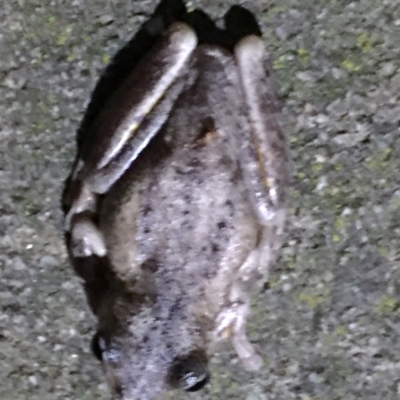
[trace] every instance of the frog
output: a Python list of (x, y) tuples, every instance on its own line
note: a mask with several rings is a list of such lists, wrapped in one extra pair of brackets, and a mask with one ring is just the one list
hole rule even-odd
[(132, 41), (116, 55), (97, 86), (77, 134), (77, 155), (65, 184), (62, 201), (65, 218), (65, 241), (71, 263), (82, 282), (90, 308), (97, 318), (97, 331), (92, 340), (92, 351), (101, 362), (113, 395), (124, 400), (155, 400), (175, 388), (194, 393), (203, 388), (210, 379), (208, 361), (221, 343), (230, 341), (245, 369), (255, 371), (261, 367), (262, 359), (246, 336), (246, 322), (250, 312), (251, 292), (266, 281), (284, 240), (288, 178), (288, 144), (281, 120), (282, 105), (276, 90), (268, 57), (257, 21), (250, 11), (240, 6), (230, 7), (223, 19), (225, 26), (221, 28), (202, 10), (188, 11), (183, 1), (163, 0)]

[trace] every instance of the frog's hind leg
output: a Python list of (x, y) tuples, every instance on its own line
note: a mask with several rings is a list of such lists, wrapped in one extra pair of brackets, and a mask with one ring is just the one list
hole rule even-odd
[[(137, 66), (119, 89), (110, 98), (88, 130), (89, 137), (95, 137), (96, 142), (91, 141), (84, 144), (80, 151), (83, 164), (82, 168), (78, 173), (81, 180), (91, 181), (93, 191), (100, 194), (105, 192), (119, 177), (117, 173), (112, 174), (110, 170), (124, 172), (157, 133), (166, 120), (170, 111), (179, 92), (179, 85), (175, 84), (182, 80), (182, 75), (197, 44), (197, 36), (191, 27), (183, 23), (174, 23), (160, 42)], [(120, 156), (128, 143), (130, 158)], [(97, 174), (101, 176), (101, 184), (94, 178)], [(106, 167), (107, 174), (100, 172)]]
[(149, 112), (149, 114), (144, 117), (136, 131), (122, 146), (120, 150), (108, 164), (101, 168), (85, 174), (85, 180), (93, 192), (101, 194), (107, 192), (112, 185), (117, 181), (134, 162), (150, 142), (160, 131), (167, 120), (173, 105), (185, 86), (187, 73), (182, 72), (182, 74), (171, 86), (168, 90), (158, 102), (154, 109)]
[[(247, 294), (254, 282), (263, 282), (267, 279), (270, 266), (275, 262), (276, 255), (282, 243), (286, 215), (285, 206), (288, 177), (288, 150), (286, 138), (280, 123), (281, 106), (275, 91), (268, 65), (268, 61), (257, 23), (252, 15), (239, 7), (232, 10), (226, 16), (226, 27), (238, 41), (233, 47), (239, 79), (238, 90), (244, 100), (238, 106), (244, 118), (237, 117), (238, 126), (235, 132), (235, 142), (238, 149), (240, 165), (246, 184), (248, 198), (259, 224), (259, 236), (256, 247), (249, 255), (239, 270), (236, 283), (231, 291), (230, 305), (218, 316), (218, 326), (221, 333), (226, 332), (236, 350), (239, 357), (247, 368), (255, 369), (261, 365), (261, 360), (250, 343), (245, 332), (245, 325), (249, 310), (249, 298)], [(235, 30), (233, 26), (240, 17), (249, 22), (243, 26)]]
[[(121, 88), (113, 95), (90, 127), (88, 133), (92, 140), (84, 142), (67, 183), (63, 196), (64, 209), (66, 213), (65, 222), (65, 230), (71, 258), (106, 257), (106, 247), (101, 232), (96, 225), (96, 217), (99, 200), (99, 196), (107, 192), (110, 188), (132, 164), (149, 142), (158, 132), (167, 119), (175, 100), (179, 95), (185, 83), (185, 78), (181, 76), (197, 44), (195, 32), (185, 23), (177, 23), (172, 25), (164, 38), (132, 73)], [(97, 134), (90, 134), (90, 130)]]
[(244, 288), (249, 281), (259, 278), (261, 282), (267, 280), (270, 267), (274, 264), (278, 250), (282, 245), (286, 215), (286, 193), (288, 181), (288, 148), (285, 134), (279, 121), (281, 109), (268, 68), (264, 46), (261, 38), (255, 35), (245, 37), (238, 42), (234, 50), (248, 117), (248, 127), (241, 132), (247, 133), (247, 145), (243, 150), (242, 167), (247, 185), (249, 197), (260, 225), (260, 229), (258, 246), (250, 255), (239, 271), (239, 276)]
[(248, 117), (248, 128), (243, 130), (249, 137), (247, 146), (243, 152), (242, 166), (249, 191), (251, 201), (261, 227), (260, 241), (258, 246), (259, 262), (258, 268), (265, 271), (275, 260), (276, 254), (282, 244), (286, 214), (286, 194), (288, 182), (288, 149), (286, 137), (280, 123), (281, 107), (274, 89), (269, 70), (267, 69), (265, 49), (261, 39), (253, 34), (242, 39), (235, 47), (235, 54)]
[(97, 82), (84, 116), (77, 133), (77, 145), (81, 152), (85, 142), (89, 142), (94, 139), (90, 134), (97, 135), (96, 132), (90, 132), (89, 128), (100, 111), (106, 105), (110, 98), (126, 80), (139, 63), (151, 50), (160, 40), (167, 30), (174, 22), (183, 21), (187, 12), (185, 4), (183, 0), (162, 0), (153, 13), (142, 25), (132, 38), (117, 52), (105, 69)]
[(248, 118), (248, 128), (244, 130), (248, 136), (248, 146), (244, 152), (243, 167), (247, 182), (250, 186), (253, 205), (261, 223), (266, 226), (275, 221), (279, 226), (284, 219), (284, 212), (288, 174), (287, 170), (288, 162), (288, 152), (286, 136), (280, 124), (281, 106), (276, 94), (271, 76), (266, 63), (266, 56), (263, 43), (260, 37), (252, 35), (244, 38), (235, 46), (235, 56), (239, 71), (241, 86), (245, 100), (245, 106)]

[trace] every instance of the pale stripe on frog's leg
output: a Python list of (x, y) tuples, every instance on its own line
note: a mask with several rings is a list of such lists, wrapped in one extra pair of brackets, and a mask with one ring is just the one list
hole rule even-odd
[(238, 67), (241, 84), (241, 89), (244, 95), (250, 129), (245, 129), (246, 136), (243, 141), (243, 160), (242, 167), (248, 180), (250, 196), (261, 224), (267, 226), (271, 224), (279, 226), (280, 231), (284, 218), (285, 198), (286, 193), (288, 153), (286, 137), (280, 125), (279, 120), (281, 108), (275, 92), (271, 78), (265, 64), (266, 56), (263, 41), (257, 36), (252, 35), (244, 38), (235, 46), (235, 55)]
[(131, 137), (135, 135), (142, 122), (159, 102), (171, 86), (181, 74), (197, 44), (197, 37), (192, 28), (183, 23), (174, 23), (168, 30), (161, 43), (154, 48), (136, 68), (116, 92), (111, 97), (89, 128), (94, 130), (98, 139), (97, 148), (83, 149), (86, 154), (84, 157), (85, 167), (84, 175), (90, 175), (95, 170), (101, 169), (111, 162)]
[(181, 93), (186, 81), (187, 69), (182, 74), (171, 86), (160, 101), (143, 121), (136, 134), (131, 136), (126, 142), (120, 151), (111, 162), (101, 169), (91, 170), (87, 176), (82, 176), (81, 179), (84, 180), (93, 192), (100, 194), (106, 193), (109, 189), (123, 174), (132, 164), (139, 155), (160, 130), (168, 118), (171, 110), (176, 100)]

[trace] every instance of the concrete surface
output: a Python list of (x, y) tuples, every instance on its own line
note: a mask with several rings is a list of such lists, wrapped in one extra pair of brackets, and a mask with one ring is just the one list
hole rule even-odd
[[(400, 105), (400, 9), (398, 0), (318, 0), (285, 0), (268, 2), (255, 0), (247, 3), (259, 16), (286, 106), (286, 122), (292, 147), (293, 175), (287, 240), (268, 287), (255, 300), (248, 332), (265, 359), (265, 367), (257, 374), (245, 373), (229, 347), (212, 360), (213, 381), (205, 391), (194, 395), (174, 395), (175, 399), (301, 400), (366, 399), (400, 399), (400, 189), (400, 143), (399, 139)], [(59, 203), (61, 188), (74, 154), (74, 135), (93, 87), (101, 71), (114, 53), (133, 33), (155, 6), (154, 1), (100, 0), (15, 0), (2, 2), (0, 16), (0, 398), (5, 400), (110, 399), (100, 368), (88, 349), (95, 319), (89, 313), (78, 281), (67, 264), (62, 239)], [(219, 17), (234, 1), (203, 0), (194, 3)]]

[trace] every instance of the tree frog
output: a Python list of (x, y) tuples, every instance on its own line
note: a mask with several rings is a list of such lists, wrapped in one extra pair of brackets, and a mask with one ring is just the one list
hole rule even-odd
[(232, 7), (224, 16), (225, 28), (218, 28), (202, 10), (187, 12), (182, 1), (164, 0), (130, 43), (116, 57), (98, 84), (77, 136), (78, 152), (64, 189), (65, 237), (71, 263), (82, 280), (91, 309), (98, 319), (98, 327), (92, 345), (94, 353), (101, 361), (113, 391), (125, 400), (154, 400), (167, 390), (180, 388), (190, 392), (201, 389), (209, 379), (207, 361), (220, 341), (229, 340), (246, 369), (257, 370), (263, 362), (247, 338), (245, 328), (249, 311), (249, 295), (254, 284), (265, 281), (281, 245), (285, 225), (288, 154), (286, 137), (280, 124), (281, 107), (276, 95), (266, 53), (255, 18), (248, 10), (238, 6)]

